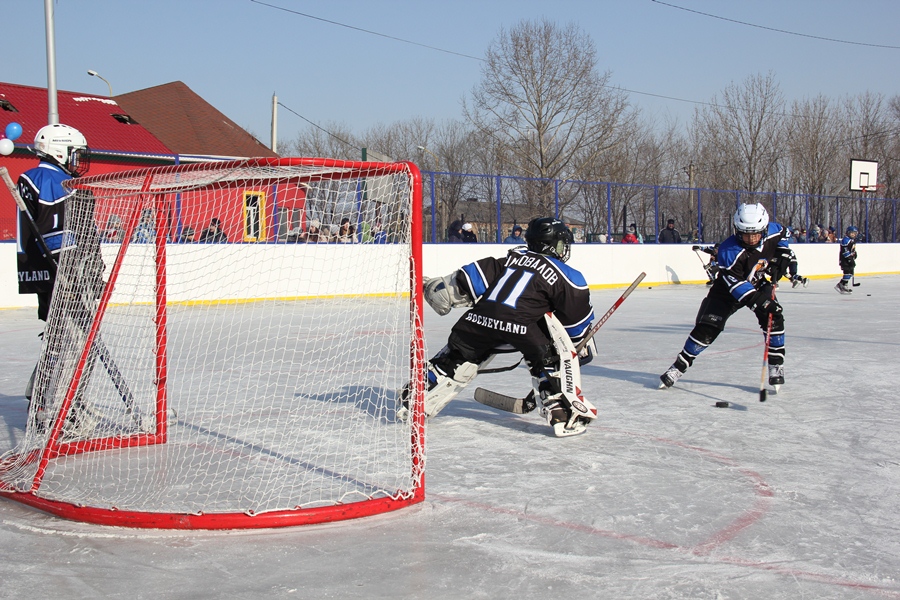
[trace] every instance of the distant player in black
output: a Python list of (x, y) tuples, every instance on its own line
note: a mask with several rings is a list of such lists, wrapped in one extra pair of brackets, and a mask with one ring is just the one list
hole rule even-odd
[(835, 287), (838, 292), (842, 294), (852, 294), (852, 282), (855, 270), (857, 253), (855, 247), (859, 229), (854, 226), (849, 226), (846, 230), (845, 235), (842, 239), (840, 245), (839, 264), (843, 274), (841, 279)]
[(672, 366), (660, 376), (661, 388), (668, 388), (675, 384), (693, 362), (722, 332), (729, 317), (744, 305), (753, 310), (763, 331), (767, 331), (769, 316), (773, 317), (768, 352), (769, 384), (777, 387), (784, 383), (785, 332), (782, 308), (775, 298), (773, 284), (766, 279), (766, 275), (772, 275), (770, 269), (784, 232), (781, 225), (769, 222), (768, 213), (761, 204), (742, 204), (737, 210), (733, 218), (735, 233), (720, 245), (717, 256), (719, 274), (699, 310), (694, 327)]
[[(528, 365), (537, 397), (541, 397), (543, 413), (557, 436), (580, 434), (587, 423), (573, 418), (569, 404), (560, 392), (561, 386), (553, 368), (559, 357), (552, 343), (545, 314), (552, 313), (575, 344), (589, 332), (593, 314), (588, 285), (579, 271), (565, 264), (569, 257), (573, 236), (563, 222), (552, 218), (538, 218), (530, 222), (525, 233), (526, 247), (512, 248), (504, 259), (488, 257), (466, 265), (449, 276), (426, 280), (425, 297), (439, 314), (448, 314), (452, 307), (472, 306), (453, 327), (446, 346), (429, 361), (427, 371), (426, 416), (433, 417), (477, 376), (479, 366), (488, 363), (502, 346), (506, 345), (521, 353)], [(583, 363), (592, 358), (593, 346), (591, 341), (585, 348)], [(406, 407), (400, 406), (401, 418)]]
[(710, 261), (704, 265), (704, 269), (707, 273), (708, 279), (707, 285), (713, 285), (719, 270), (717, 261), (717, 257), (719, 245), (717, 244), (711, 246), (693, 245), (692, 250), (698, 253), (698, 257), (700, 252), (710, 255)]
[(798, 263), (796, 255), (789, 245), (792, 235), (790, 228), (784, 227), (784, 235), (777, 248), (773, 266), (771, 270), (773, 283), (777, 283), (782, 277), (788, 277), (792, 284), (793, 289), (799, 286), (808, 287), (808, 278), (799, 275), (798, 268)]

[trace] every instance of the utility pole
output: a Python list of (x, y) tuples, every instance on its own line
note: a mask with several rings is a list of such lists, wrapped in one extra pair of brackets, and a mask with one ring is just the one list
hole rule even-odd
[(271, 144), (270, 146), (272, 151), (277, 153), (277, 106), (278, 104), (277, 95), (273, 92), (272, 101), (272, 106), (271, 111), (272, 115), (271, 120), (271, 136), (270, 134)]
[(691, 191), (691, 194), (693, 194), (694, 183), (696, 170), (692, 160), (688, 166), (683, 169), (688, 176), (689, 180), (689, 187)]

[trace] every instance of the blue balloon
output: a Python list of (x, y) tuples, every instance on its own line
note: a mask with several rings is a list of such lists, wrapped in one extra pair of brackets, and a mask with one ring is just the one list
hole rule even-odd
[(15, 122), (11, 122), (6, 126), (5, 133), (7, 139), (14, 141), (21, 136), (22, 132), (22, 127), (19, 123)]

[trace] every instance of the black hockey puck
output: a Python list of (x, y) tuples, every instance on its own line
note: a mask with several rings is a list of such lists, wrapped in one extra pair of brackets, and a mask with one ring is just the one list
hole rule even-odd
[(718, 408), (728, 408), (731, 404), (727, 401), (717, 401), (714, 405)]
[(871, 294), (867, 294), (867, 296), (871, 296)]

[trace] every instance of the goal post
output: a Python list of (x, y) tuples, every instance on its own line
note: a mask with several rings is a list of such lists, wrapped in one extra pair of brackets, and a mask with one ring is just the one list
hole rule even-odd
[[(421, 211), (421, 179), (415, 164), (267, 158), (160, 167), (75, 179), (66, 183), (76, 192), (65, 208), (66, 234), (27, 420), (17, 445), (0, 455), (0, 495), (66, 518), (102, 524), (158, 528), (203, 529), (278, 527), (350, 519), (398, 509), (424, 500), (424, 454)], [(412, 418), (402, 422), (395, 417), (397, 394), (408, 381), (414, 390)]]

